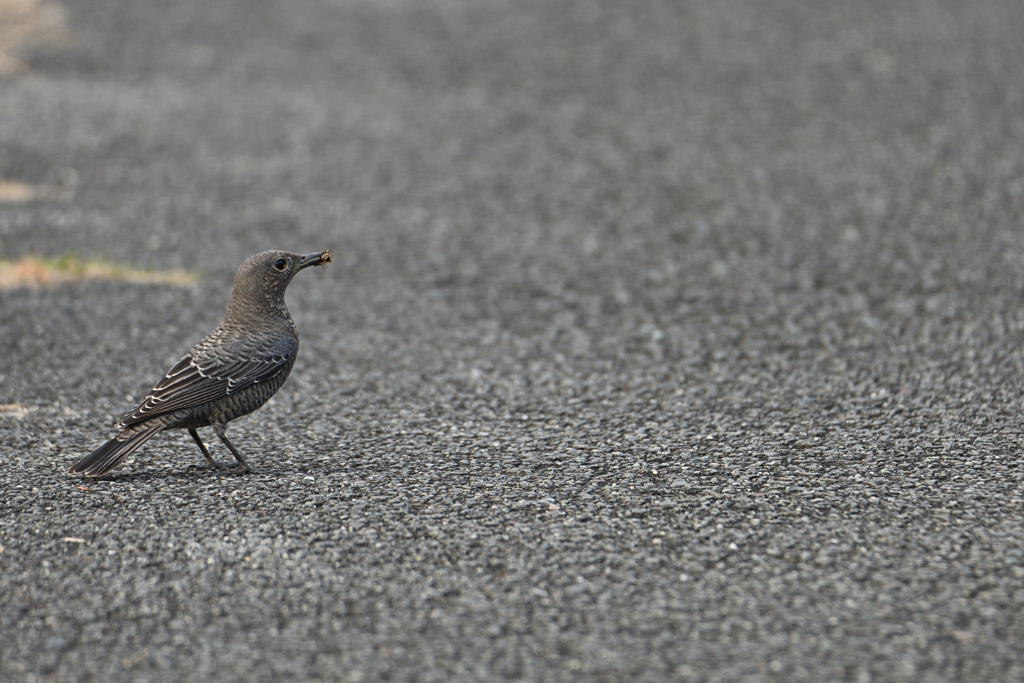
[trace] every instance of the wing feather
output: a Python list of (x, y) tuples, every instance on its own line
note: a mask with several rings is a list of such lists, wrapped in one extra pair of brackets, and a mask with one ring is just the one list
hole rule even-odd
[(258, 382), (267, 381), (288, 368), (297, 346), (297, 341), (289, 337), (267, 344), (235, 342), (210, 349), (195, 349), (176, 363), (152, 390), (147, 398), (121, 419), (121, 425), (128, 426), (168, 412), (197, 406), (237, 392)]

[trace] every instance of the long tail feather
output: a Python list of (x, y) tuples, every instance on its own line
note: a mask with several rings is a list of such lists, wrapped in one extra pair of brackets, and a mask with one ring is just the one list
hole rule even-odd
[(72, 466), (68, 473), (76, 474), (80, 473), (90, 477), (99, 477), (109, 472), (117, 467), (143, 444), (164, 429), (166, 425), (159, 422), (149, 424), (133, 426), (107, 442)]

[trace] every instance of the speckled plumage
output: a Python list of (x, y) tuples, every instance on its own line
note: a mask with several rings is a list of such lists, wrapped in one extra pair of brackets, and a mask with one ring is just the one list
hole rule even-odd
[(210, 465), (217, 466), (197, 433), (196, 428), (211, 426), (243, 467), (248, 467), (244, 459), (227, 438), (225, 431), (228, 422), (255, 411), (269, 400), (284, 383), (294, 364), (298, 349), (298, 335), (284, 301), (285, 290), (295, 273), (309, 266), (331, 262), (330, 252), (302, 255), (277, 251), (267, 251), (250, 257), (238, 270), (224, 321), (169, 370), (144, 400), (118, 422), (120, 433), (71, 467), (70, 473), (100, 476), (114, 469), (145, 442), (165, 429), (188, 429)]

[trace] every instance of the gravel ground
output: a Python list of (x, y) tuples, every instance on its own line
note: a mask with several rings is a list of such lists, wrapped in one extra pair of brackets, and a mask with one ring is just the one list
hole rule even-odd
[[(1020, 460), (1024, 375), (1024, 6), (1019, 2), (695, 1), (297, 0), (258, 3), (65, 0), (66, 37), (22, 51), (32, 71), (0, 81), (0, 178), (73, 188), (73, 197), (0, 204), (0, 258), (72, 252), (138, 267), (187, 268), (203, 276), (195, 286), (87, 282), (0, 291), (0, 680), (18, 681), (1024, 681), (1024, 463)], [(111, 423), (222, 316), (237, 264), (264, 248), (335, 251), (335, 264), (295, 279), (288, 296), (303, 344), (292, 377), (271, 403), (230, 430), (257, 473), (209, 472), (187, 434), (160, 435), (112, 477), (91, 481), (65, 475), (68, 465), (112, 435)], [(213, 438), (214, 457), (232, 460)]]

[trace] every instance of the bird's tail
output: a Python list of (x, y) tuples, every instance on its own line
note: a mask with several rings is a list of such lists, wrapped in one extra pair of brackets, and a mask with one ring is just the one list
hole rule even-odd
[(70, 468), (69, 473), (74, 474), (83, 474), (90, 477), (99, 477), (118, 467), (127, 457), (133, 453), (144, 443), (168, 426), (157, 421), (152, 422), (133, 426), (125, 430), (76, 463)]

